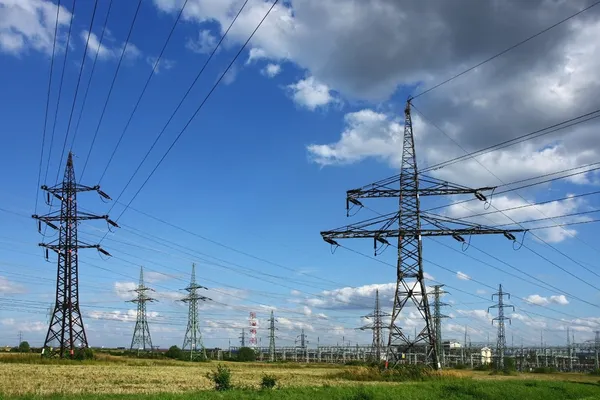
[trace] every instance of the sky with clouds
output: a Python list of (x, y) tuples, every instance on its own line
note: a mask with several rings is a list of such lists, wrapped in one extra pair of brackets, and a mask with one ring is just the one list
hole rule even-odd
[[(101, 243), (113, 256), (107, 260), (92, 250), (80, 250), (81, 308), (91, 346), (129, 346), (135, 317), (133, 294), (141, 264), (157, 301), (148, 306), (154, 345), (182, 344), (187, 318), (187, 305), (181, 301), (194, 263), (208, 299), (201, 306), (201, 327), (207, 347), (236, 344), (250, 312), (257, 312), (260, 344), (268, 345), (267, 319), (273, 310), (277, 319), (279, 345), (292, 345), (303, 328), (311, 344), (370, 343), (369, 331), (361, 331), (378, 289), (383, 309), (390, 311), (395, 290), (395, 253), (393, 247), (374, 257), (372, 241), (348, 240), (333, 255), (318, 233), (395, 210), (393, 200), (369, 200), (356, 215), (346, 218), (345, 191), (396, 174), (401, 158), (405, 101), (592, 4), (592, 0), (483, 2), (475, 0), (404, 2), (389, 0), (294, 0), (277, 3), (229, 70), (230, 63), (273, 4), (262, 0), (239, 0), (60, 1), (40, 0), (0, 0), (0, 79), (2, 198), (0, 211), (0, 344), (16, 344), (19, 330), (35, 346), (43, 343), (56, 280), (55, 258), (46, 262), (38, 242), (55, 240), (51, 229), (42, 237), (30, 215), (49, 211), (36, 183), (53, 185), (65, 170), (61, 157), (72, 147), (77, 178), (84, 184), (101, 186), (114, 200), (107, 203), (87, 192), (77, 198), (80, 209), (118, 217), (120, 228), (109, 231), (103, 222), (85, 221), (79, 225), (80, 240)], [(598, 174), (576, 168), (599, 161), (598, 120), (592, 120), (428, 171), (431, 176), (471, 187), (501, 186), (489, 205), (463, 197), (422, 199), (422, 206), (444, 216), (487, 225), (513, 226), (516, 220), (530, 228), (569, 223), (579, 224), (531, 231), (520, 250), (504, 237), (475, 236), (464, 246), (450, 238), (423, 239), (426, 285), (446, 284), (444, 337), (460, 339), (467, 328), (474, 343), (496, 334), (488, 308), (500, 282), (515, 308), (507, 334), (517, 342), (536, 344), (542, 329), (547, 343), (565, 343), (567, 326), (574, 330), (578, 341), (589, 340), (600, 325), (599, 248), (595, 243), (597, 210)], [(597, 110), (600, 91), (600, 6), (594, 7), (493, 60), (414, 99), (413, 123), (418, 163), (422, 169)], [(569, 169), (573, 176), (516, 190), (525, 180)], [(418, 325), (415, 311), (407, 308), (399, 324), (410, 331)]]

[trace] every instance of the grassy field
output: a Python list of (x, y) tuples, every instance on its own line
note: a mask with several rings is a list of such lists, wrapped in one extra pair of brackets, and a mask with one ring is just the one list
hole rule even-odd
[[(218, 393), (212, 390), (212, 383), (206, 376), (207, 372), (215, 369), (218, 363), (190, 363), (160, 360), (142, 360), (105, 356), (100, 361), (80, 362), (61, 362), (51, 361), (41, 364), (39, 356), (29, 357), (0, 356), (0, 398), (37, 398), (136, 399), (304, 399), (331, 399), (360, 400), (398, 398), (409, 399), (487, 399), (491, 400), (524, 399), (600, 399), (599, 377), (581, 374), (522, 374), (514, 376), (489, 375), (485, 372), (459, 371), (448, 371), (440, 378), (423, 382), (382, 382), (356, 381), (340, 378), (350, 371), (361, 373), (361, 367), (352, 367), (323, 365), (240, 363), (224, 363), (231, 369), (233, 385), (238, 389), (230, 392)], [(261, 378), (265, 373), (277, 377), (278, 386), (277, 390), (258, 390)]]

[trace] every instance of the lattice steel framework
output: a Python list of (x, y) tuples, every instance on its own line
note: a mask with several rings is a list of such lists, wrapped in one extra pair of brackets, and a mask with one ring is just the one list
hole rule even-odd
[(58, 230), (59, 234), (58, 239), (50, 243), (40, 243), (39, 245), (46, 248), (46, 258), (48, 258), (48, 250), (55, 251), (58, 257), (56, 295), (42, 354), (47, 356), (72, 357), (76, 348), (88, 348), (88, 342), (80, 309), (78, 281), (79, 274), (78, 261), (78, 249), (94, 248), (106, 256), (111, 255), (98, 245), (90, 244), (78, 240), (77, 229), (79, 221), (105, 219), (110, 226), (119, 227), (106, 215), (96, 215), (77, 211), (77, 193), (82, 192), (96, 191), (103, 199), (110, 200), (109, 196), (100, 190), (99, 186), (87, 186), (76, 183), (73, 161), (73, 154), (69, 151), (64, 176), (62, 183), (51, 187), (45, 185), (40, 188), (47, 192), (46, 203), (51, 204), (51, 195), (60, 201), (61, 210), (44, 215), (33, 215), (32, 217), (38, 220), (38, 229), (41, 233), (41, 222), (53, 229)]
[(448, 293), (441, 289), (444, 285), (433, 285), (434, 293), (433, 291), (434, 299), (434, 309), (433, 318), (435, 334), (435, 341), (436, 350), (442, 366), (445, 366), (445, 361), (443, 345), (442, 334), (442, 319), (449, 317), (441, 313), (441, 307), (449, 305), (441, 301), (441, 295)]
[(374, 311), (364, 317), (372, 321), (372, 323), (357, 329), (366, 330), (373, 330), (372, 339), (372, 349), (374, 358), (379, 361), (381, 360), (384, 348), (384, 339), (383, 332), (384, 326), (383, 317), (390, 317), (390, 314), (383, 312), (380, 307), (379, 294), (379, 290), (376, 288)]
[(496, 295), (498, 299), (498, 303), (488, 308), (488, 311), (493, 308), (498, 309), (498, 316), (492, 319), (492, 324), (497, 320), (498, 328), (496, 350), (496, 360), (497, 358), (496, 369), (500, 370), (504, 368), (504, 357), (506, 345), (505, 326), (504, 321), (508, 320), (511, 324), (511, 319), (504, 315), (504, 308), (511, 308), (514, 312), (514, 306), (504, 303), (504, 296), (507, 296), (510, 300), (510, 293), (504, 292), (501, 283), (497, 293), (492, 294), (492, 301)]
[[(202, 295), (197, 292), (201, 289), (207, 290), (207, 288), (196, 283), (195, 264), (192, 264), (192, 269), (190, 285), (184, 289), (189, 293), (180, 301), (188, 303), (189, 307), (188, 316), (188, 322), (182, 348), (183, 351), (189, 351), (190, 355), (190, 360), (196, 360), (200, 358), (206, 360), (206, 350), (204, 346), (199, 323), (199, 318), (198, 303), (202, 301), (212, 300)], [(200, 349), (200, 355), (198, 352)]]
[(269, 351), (270, 361), (272, 362), (276, 361), (276, 351), (275, 338), (276, 340), (275, 332), (277, 329), (275, 325), (276, 319), (275, 319), (273, 310), (271, 310), (269, 331)]
[(143, 266), (140, 269), (140, 277), (138, 287), (133, 291), (137, 293), (137, 297), (129, 302), (137, 303), (137, 316), (130, 348), (132, 350), (136, 349), (146, 351), (152, 351), (153, 349), (147, 317), (146, 303), (156, 301), (156, 299), (150, 297), (147, 292), (155, 290), (144, 285), (143, 270)]
[[(401, 362), (406, 354), (416, 345), (425, 344), (427, 349), (426, 360), (436, 368), (440, 368), (425, 283), (422, 262), (422, 236), (451, 236), (460, 242), (467, 244), (462, 235), (487, 234), (504, 234), (509, 240), (516, 240), (512, 232), (522, 232), (522, 230), (499, 229), (462, 221), (426, 212), (420, 211), (420, 196), (460, 194), (472, 194), (482, 201), (488, 200), (481, 192), (494, 189), (494, 187), (485, 187), (474, 189), (440, 180), (432, 177), (419, 175), (417, 167), (411, 115), (410, 98), (406, 105), (399, 188), (393, 188), (386, 180), (348, 191), (346, 201), (348, 211), (355, 206), (362, 207), (361, 198), (382, 198), (399, 197), (399, 207), (398, 211), (333, 230), (321, 232), (322, 238), (333, 246), (340, 246), (335, 239), (354, 238), (373, 238), (377, 255), (377, 247), (391, 245), (387, 238), (397, 238), (397, 281), (392, 312), (386, 359), (393, 366)], [(411, 339), (398, 324), (401, 311), (408, 306), (414, 306), (422, 322), (416, 336)]]

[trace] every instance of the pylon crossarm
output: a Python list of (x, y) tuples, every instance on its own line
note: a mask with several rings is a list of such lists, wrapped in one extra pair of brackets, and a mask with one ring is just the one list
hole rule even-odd
[[(411, 229), (371, 230), (355, 230), (351, 227), (341, 228), (338, 230), (320, 232), (325, 241), (334, 241), (334, 239), (361, 238), (376, 238), (381, 241), (387, 238), (407, 237), (412, 236), (434, 237), (441, 236), (472, 235), (495, 234), (502, 234), (506, 235), (518, 232), (523, 232), (523, 230), (486, 229), (482, 228), (460, 229), (423, 229), (417, 230)], [(512, 236), (509, 240), (515, 240)]]

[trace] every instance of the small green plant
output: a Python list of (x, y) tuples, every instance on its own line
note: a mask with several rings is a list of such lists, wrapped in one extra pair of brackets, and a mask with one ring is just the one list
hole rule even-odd
[(274, 376), (270, 375), (264, 375), (262, 378), (261, 384), (261, 388), (264, 389), (272, 389), (276, 386), (277, 382), (277, 380)]
[(94, 353), (92, 349), (88, 348), (78, 348), (73, 351), (72, 359), (80, 361), (87, 360), (93, 360), (94, 358)]
[(353, 394), (348, 397), (348, 400), (370, 400), (374, 399), (374, 397), (373, 393), (366, 391), (364, 387), (359, 387)]
[(464, 364), (458, 364), (453, 367), (455, 369), (462, 370), (467, 369), (467, 366)]
[(213, 382), (215, 386), (215, 390), (220, 391), (224, 391), (232, 389), (233, 387), (231, 383), (231, 372), (229, 368), (223, 365), (219, 364), (216, 371), (209, 372), (206, 376)]
[(557, 371), (558, 370), (554, 367), (550, 366), (546, 367), (538, 367), (533, 369), (532, 373), (545, 374), (556, 373)]

